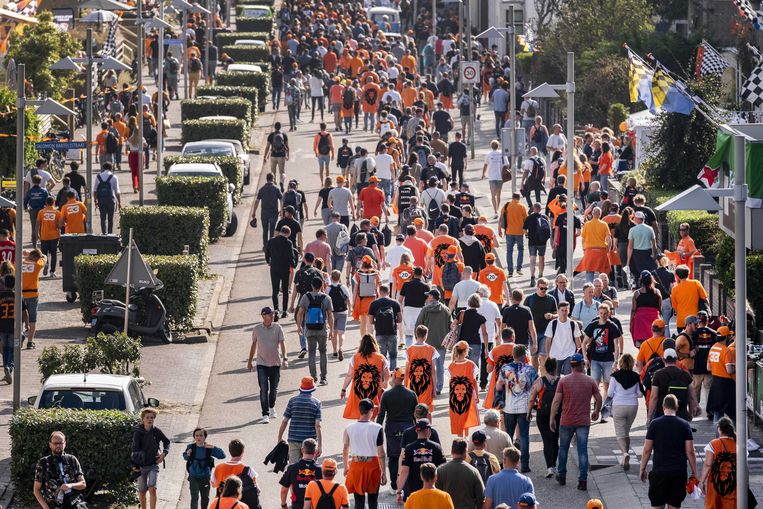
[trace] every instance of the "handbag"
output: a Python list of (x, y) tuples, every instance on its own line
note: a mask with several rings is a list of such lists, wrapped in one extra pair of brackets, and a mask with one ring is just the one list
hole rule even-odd
[(510, 167), (507, 165), (503, 165), (501, 169), (501, 177), (503, 182), (508, 182), (512, 179), (512, 175)]
[(460, 335), (464, 312), (462, 311), (459, 316), (459, 318), (451, 323), (450, 330), (446, 335), (443, 340), (442, 345), (446, 350), (450, 350), (456, 343), (459, 339)]

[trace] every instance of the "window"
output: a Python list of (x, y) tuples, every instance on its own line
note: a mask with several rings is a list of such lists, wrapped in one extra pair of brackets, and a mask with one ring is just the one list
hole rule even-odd
[[(524, 16), (524, 9), (521, 7), (515, 6), (514, 11), (514, 20), (515, 32), (518, 34), (524, 34), (524, 25), (525, 21)], [(505, 22), (507, 26), (510, 22), (510, 9), (506, 8), (505, 15)]]
[(121, 391), (89, 389), (61, 389), (59, 390), (48, 390), (43, 392), (39, 406), (41, 408), (60, 408), (94, 410), (126, 410), (124, 396)]
[(137, 411), (144, 407), (145, 401), (141, 390), (138, 386), (134, 381), (129, 384), (128, 389), (129, 394), (132, 401), (134, 410)]

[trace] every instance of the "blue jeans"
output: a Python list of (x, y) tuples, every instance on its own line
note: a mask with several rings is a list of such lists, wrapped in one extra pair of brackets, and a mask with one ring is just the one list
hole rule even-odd
[(346, 256), (344, 255), (337, 256), (332, 254), (331, 257), (332, 269), (335, 270), (342, 272), (346, 258)]
[(560, 375), (569, 375), (571, 372), (571, 356), (563, 359), (557, 359), (557, 373)]
[(521, 469), (529, 469), (529, 422), (527, 419), (526, 413), (514, 414), (504, 413), (504, 418), (505, 430), (513, 439), (516, 426), (519, 425), (520, 433)]
[(390, 371), (394, 371), (397, 366), (397, 357), (398, 353), (397, 348), (397, 335), (380, 335), (376, 334), (376, 340), (379, 346), (381, 355), (389, 357), (389, 367)]
[(2, 357), (3, 367), (12, 369), (14, 366), (14, 333), (0, 333), (0, 344), (2, 347)]
[(260, 393), (259, 397), (263, 416), (269, 415), (269, 409), (275, 407), (280, 376), (280, 366), (265, 366), (257, 365), (258, 384), (260, 389)]
[(443, 390), (444, 383), (444, 379), (445, 363), (446, 352), (445, 348), (441, 347), (436, 347), (439, 357), (435, 360), (436, 366), (436, 392), (439, 393)]
[(519, 272), (522, 268), (524, 249), (524, 235), (506, 235), (507, 249), (507, 269), (510, 274), (514, 271), (514, 266), (512, 258), (514, 246), (516, 245), (518, 251), (516, 264), (516, 268)]
[[(305, 322), (303, 318), (302, 325), (302, 329), (303, 333), (299, 335), (299, 339), (300, 345), (301, 350), (306, 350), (307, 348)], [(301, 295), (297, 300), (297, 302), (301, 299)]]
[(384, 191), (385, 195), (385, 201), (387, 206), (391, 205), (392, 191), (392, 181), (388, 179), (380, 179), (380, 188)]
[(375, 129), (375, 113), (373, 112), (364, 112), (364, 130), (368, 129), (370, 123), (370, 128), (371, 130)]
[(663, 320), (665, 324), (665, 336), (670, 338), (670, 320), (673, 314), (673, 310), (671, 302), (669, 298), (663, 297), (661, 308), (661, 315)]
[(578, 453), (579, 470), (580, 472), (579, 481), (587, 481), (589, 463), (587, 446), (590, 426), (559, 426), (560, 443), (557, 468), (559, 476), (565, 477), (567, 470), (567, 461), (569, 448), (571, 443), (573, 434), (576, 436), (576, 446)]
[(279, 87), (273, 87), (272, 94), (272, 104), (274, 111), (276, 108), (277, 110), (280, 105), (281, 92), (281, 88)]
[(504, 117), (506, 112), (502, 111), (494, 111), (495, 121), (496, 136), (500, 141), (501, 129), (504, 123)]
[(609, 176), (607, 175), (598, 175), (600, 180), (601, 187), (601, 191), (608, 191), (609, 180)]
[(591, 283), (593, 282), (596, 273), (593, 271), (586, 271), (585, 274), (585, 281)]
[(324, 168), (328, 171), (331, 159), (330, 153), (325, 155), (318, 155), (317, 159), (319, 164), (319, 169), (324, 169)]
[(478, 344), (469, 344), (470, 348), (468, 352), (467, 358), (473, 362), (479, 370), (480, 364), (481, 354), (482, 348), (482, 344), (480, 343)]

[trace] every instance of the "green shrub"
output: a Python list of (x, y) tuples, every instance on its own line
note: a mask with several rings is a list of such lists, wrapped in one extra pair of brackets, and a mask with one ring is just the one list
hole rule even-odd
[(222, 47), (219, 53), (225, 53), (236, 62), (241, 62), (248, 61), (253, 62), (270, 60), (270, 50), (266, 47), (251, 45), (227, 45)]
[(236, 23), (237, 29), (246, 32), (270, 32), (273, 30), (274, 22), (272, 18), (261, 18), (241, 17), (236, 19)]
[(38, 358), (38, 367), (41, 374), (42, 383), (52, 375), (70, 373), (86, 373), (97, 369), (102, 373), (122, 375), (131, 375), (136, 377), (140, 375), (141, 342), (139, 338), (132, 338), (122, 333), (106, 334), (101, 332), (97, 335), (88, 337), (85, 345), (69, 344), (65, 345), (63, 350), (55, 346), (45, 347)]
[(198, 89), (197, 96), (205, 95), (212, 96), (235, 97), (245, 98), (252, 103), (252, 110), (253, 114), (257, 114), (259, 98), (257, 89), (253, 87), (233, 86), (205, 85), (201, 85)]
[(236, 40), (245, 39), (250, 39), (266, 41), (269, 39), (270, 33), (266, 32), (247, 32), (237, 31), (235, 32), (217, 32), (215, 36), (216, 46), (219, 48), (229, 45), (233, 45)]
[(206, 116), (219, 115), (232, 116), (246, 121), (251, 125), (254, 121), (253, 107), (252, 102), (244, 98), (231, 98), (207, 99), (189, 99), (181, 101), (181, 118), (184, 120), (194, 120)]
[[(171, 326), (175, 330), (187, 330), (191, 328), (196, 311), (198, 296), (198, 285), (199, 269), (197, 256), (144, 256), (145, 260), (152, 269), (157, 271), (157, 277), (163, 282), (164, 288), (156, 293), (165, 305)], [(96, 290), (104, 290), (104, 297), (123, 301), (125, 296), (124, 286), (105, 285), (104, 281), (118, 260), (118, 255), (82, 255), (75, 258), (75, 269), (77, 286), (80, 292), (80, 299), (83, 321), (89, 322), (91, 309), (94, 304), (91, 293)], [(168, 232), (163, 232), (163, 236), (168, 236)]]
[(246, 150), (249, 146), (249, 125), (246, 120), (185, 120), (182, 122), (181, 141), (183, 144), (193, 141), (201, 141), (209, 139), (217, 139), (222, 138), (239, 140)]
[(224, 177), (201, 177), (180, 176), (176, 177), (156, 177), (156, 185), (158, 204), (172, 206), (206, 206), (209, 210), (209, 238), (211, 242), (215, 242), (224, 234), (228, 220), (227, 202), (228, 180)]
[[(724, 234), (718, 225), (718, 215), (702, 211), (668, 211), (667, 216), (668, 229), (675, 245), (680, 238), (679, 231), (679, 225), (684, 222), (689, 224), (690, 228), (689, 234), (694, 240), (697, 247), (708, 260), (714, 261), (718, 252), (718, 248)], [(675, 248), (674, 244), (671, 248)]]
[(11, 439), (11, 476), (17, 495), (24, 499), (31, 501), (34, 480), (35, 466), (39, 459), (51, 453), (48, 444), (52, 431), (62, 431), (66, 437), (66, 452), (78, 457), (89, 489), (96, 487), (110, 493), (118, 504), (130, 504), (135, 502), (135, 486), (129, 479), (133, 429), (141, 423), (138, 415), (117, 411), (104, 411), (57, 409), (38, 410), (25, 408), (17, 411), (10, 420), (9, 431)]
[(253, 72), (234, 72), (222, 71), (217, 74), (217, 82), (221, 85), (236, 86), (255, 87), (258, 91), (258, 107), (260, 112), (264, 111), (265, 109), (270, 91), (270, 79), (268, 74)]
[(163, 158), (165, 174), (173, 164), (180, 163), (211, 162), (217, 163), (228, 180), (228, 182), (237, 186), (233, 196), (234, 204), (238, 204), (241, 198), (243, 187), (243, 170), (241, 162), (238, 157), (230, 156), (190, 156), (168, 155)]

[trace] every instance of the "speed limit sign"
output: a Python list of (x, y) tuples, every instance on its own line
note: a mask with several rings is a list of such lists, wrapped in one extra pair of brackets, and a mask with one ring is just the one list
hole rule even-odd
[(469, 61), (460, 61), (460, 72), (461, 78), (464, 83), (471, 84), (475, 84), (480, 82), (479, 72), (480, 70), (480, 66), (479, 62)]

